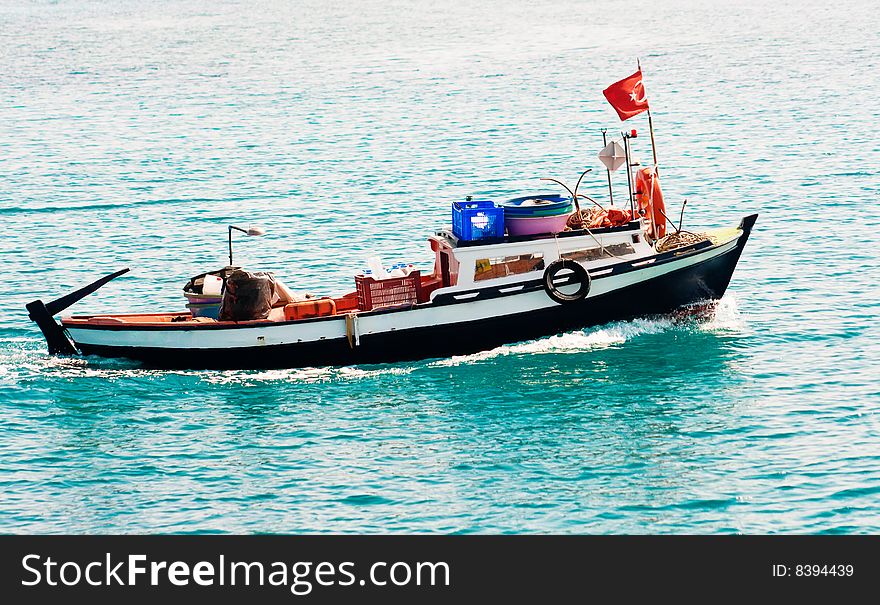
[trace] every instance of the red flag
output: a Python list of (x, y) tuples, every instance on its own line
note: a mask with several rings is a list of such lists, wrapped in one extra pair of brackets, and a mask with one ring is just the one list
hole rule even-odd
[(621, 120), (624, 121), (644, 111), (649, 108), (645, 90), (642, 80), (642, 74), (640, 70), (630, 76), (611, 85), (602, 92), (617, 112)]

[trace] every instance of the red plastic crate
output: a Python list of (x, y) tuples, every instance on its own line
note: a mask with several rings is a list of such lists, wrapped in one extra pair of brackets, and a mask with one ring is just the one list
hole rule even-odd
[(358, 300), (358, 308), (363, 311), (368, 311), (380, 308), (418, 304), (421, 296), (421, 280), (419, 270), (414, 270), (404, 277), (398, 277), (381, 280), (366, 276), (355, 276)]

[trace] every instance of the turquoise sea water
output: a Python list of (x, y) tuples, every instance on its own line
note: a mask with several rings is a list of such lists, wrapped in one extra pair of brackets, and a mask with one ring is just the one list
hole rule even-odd
[[(395, 532), (729, 533), (880, 532), (880, 421), (877, 206), (880, 201), (879, 16), (869, 2), (537, 2), (268, 2), (5, 2), (0, 5), (0, 254), (4, 265), (0, 320), (0, 532)], [(620, 126), (600, 90), (633, 71), (636, 55), (642, 58), (669, 207), (689, 198), (686, 226), (730, 225), (749, 212), (762, 213), (728, 293), (713, 317), (701, 321), (654, 318), (564, 334), (464, 357), (392, 365), (257, 372), (163, 372), (116, 360), (50, 358), (23, 305), (36, 297), (52, 298), (126, 265), (133, 271), (73, 308), (82, 311), (183, 309), (180, 289), (190, 275), (225, 264), (226, 224), (262, 224), (266, 238), (237, 240), (237, 260), (250, 268), (270, 270), (297, 289), (323, 293), (349, 290), (369, 254), (429, 265), (425, 236), (447, 221), (449, 202), (468, 194), (489, 197), (546, 189), (537, 179), (547, 175), (571, 181), (588, 166), (587, 192), (605, 200), (600, 128)], [(638, 156), (650, 158), (647, 136), (635, 141)], [(624, 124), (648, 134), (644, 116)]]

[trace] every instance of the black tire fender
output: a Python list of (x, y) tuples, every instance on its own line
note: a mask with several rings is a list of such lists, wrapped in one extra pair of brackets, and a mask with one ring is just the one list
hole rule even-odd
[[(591, 277), (585, 268), (577, 262), (571, 260), (561, 259), (553, 262), (545, 269), (542, 280), (544, 289), (549, 297), (556, 302), (560, 304), (569, 304), (578, 302), (586, 298), (589, 293), (591, 286)], [(558, 274), (564, 270), (572, 271), (573, 275), (574, 281), (569, 283), (580, 283), (579, 289), (575, 292), (571, 294), (566, 294), (560, 291), (554, 282)]]

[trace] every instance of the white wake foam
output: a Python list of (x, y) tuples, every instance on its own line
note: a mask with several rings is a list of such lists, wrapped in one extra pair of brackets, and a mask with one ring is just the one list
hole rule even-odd
[(742, 331), (745, 325), (738, 309), (735, 297), (729, 294), (713, 305), (702, 315), (685, 313), (672, 316), (646, 318), (622, 322), (613, 322), (597, 328), (586, 329), (510, 345), (505, 345), (489, 350), (467, 355), (457, 356), (433, 362), (429, 365), (436, 367), (447, 367), (487, 360), (501, 356), (580, 353), (620, 345), (644, 335), (656, 334), (675, 329), (698, 329), (710, 332), (719, 331)]
[(732, 294), (727, 294), (715, 304), (714, 308), (709, 316), (698, 322), (699, 329), (710, 332), (723, 331), (745, 332), (748, 329), (746, 323), (739, 310), (737, 298)]
[(256, 371), (228, 371), (220, 373), (212, 372), (204, 377), (205, 381), (214, 384), (240, 384), (281, 381), (288, 382), (318, 383), (342, 380), (357, 380), (370, 378), (382, 375), (399, 375), (411, 373), (416, 366), (395, 367), (389, 366), (372, 369), (366, 369), (358, 367), (317, 367)]
[(629, 322), (615, 322), (596, 329), (570, 332), (525, 342), (509, 345), (505, 345), (489, 350), (469, 355), (457, 356), (433, 362), (432, 366), (442, 367), (482, 361), (502, 356), (578, 353), (615, 346), (642, 335), (659, 333), (671, 329), (674, 325), (673, 319), (647, 319)]

